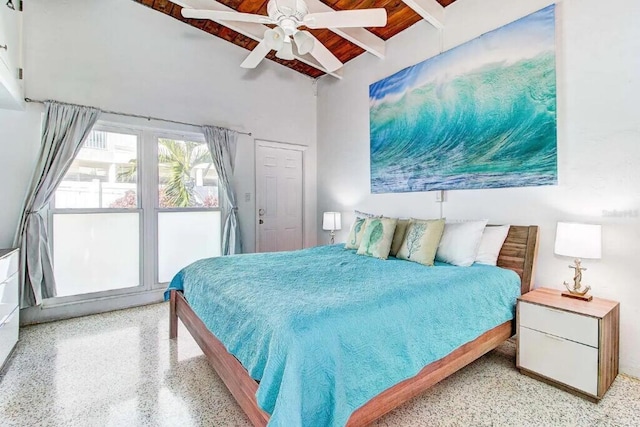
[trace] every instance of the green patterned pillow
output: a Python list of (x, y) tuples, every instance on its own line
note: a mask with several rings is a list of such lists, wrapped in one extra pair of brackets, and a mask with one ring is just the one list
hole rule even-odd
[(403, 242), (407, 227), (411, 221), (408, 219), (398, 219), (398, 220), (394, 234), (390, 251), (389, 255), (395, 257), (400, 249)]
[(365, 230), (357, 253), (363, 255), (374, 257), (382, 259), (387, 259), (389, 254), (397, 222), (396, 218), (371, 218), (367, 221)]
[(365, 230), (366, 222), (367, 218), (356, 217), (351, 227), (345, 246), (346, 249), (358, 249), (360, 245), (361, 240)]
[(434, 265), (434, 259), (444, 230), (445, 220), (441, 219), (438, 220), (412, 220), (407, 227), (404, 239), (396, 257), (430, 266)]

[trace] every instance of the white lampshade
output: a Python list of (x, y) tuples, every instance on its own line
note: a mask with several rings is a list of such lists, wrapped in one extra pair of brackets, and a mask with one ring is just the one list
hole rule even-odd
[(279, 27), (275, 27), (274, 29), (270, 29), (266, 30), (264, 36), (266, 44), (269, 49), (278, 51), (283, 47), (285, 36), (284, 31)]
[(286, 37), (284, 42), (282, 46), (276, 53), (276, 57), (285, 60), (293, 60), (294, 58), (292, 47), (292, 44), (288, 36), (284, 36)]
[(324, 212), (323, 217), (323, 230), (341, 230), (341, 212)]
[(313, 49), (315, 41), (311, 34), (307, 31), (297, 31), (293, 36), (295, 42), (299, 53), (302, 55), (309, 53)]
[(597, 259), (601, 258), (601, 225), (574, 223), (558, 222), (556, 236), (554, 253), (558, 255), (567, 256), (578, 258), (588, 258)]

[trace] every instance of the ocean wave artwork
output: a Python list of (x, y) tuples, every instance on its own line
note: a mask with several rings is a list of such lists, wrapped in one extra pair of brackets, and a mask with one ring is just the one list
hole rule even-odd
[(371, 193), (385, 193), (552, 185), (557, 184), (556, 81), (555, 66), (555, 4), (372, 84), (369, 89), (370, 119)]

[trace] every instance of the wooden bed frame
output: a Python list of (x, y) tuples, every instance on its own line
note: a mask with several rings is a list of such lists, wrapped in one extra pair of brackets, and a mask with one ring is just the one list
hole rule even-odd
[[(415, 376), (399, 383), (376, 396), (354, 412), (348, 420), (347, 426), (365, 426), (404, 403), (498, 346), (513, 335), (515, 321), (508, 321), (492, 329), (470, 342), (461, 346), (448, 355), (426, 366)], [(177, 322), (179, 318), (201, 348), (209, 361), (254, 426), (266, 426), (270, 415), (259, 408), (255, 397), (258, 385), (241, 364), (206, 327), (191, 308), (181, 292), (172, 290), (170, 294), (170, 339), (177, 338)], [(521, 294), (529, 292), (533, 281), (538, 239), (538, 226), (512, 226), (498, 258), (498, 266), (515, 271), (521, 277)]]

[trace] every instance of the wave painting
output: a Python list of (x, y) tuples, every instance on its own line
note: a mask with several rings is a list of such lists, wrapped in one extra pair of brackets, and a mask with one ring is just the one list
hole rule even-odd
[(555, 62), (555, 4), (402, 71), (371, 85), (369, 89), (370, 107), (371, 181), (372, 193), (408, 192), (436, 190), (532, 186), (557, 184), (556, 91)]

